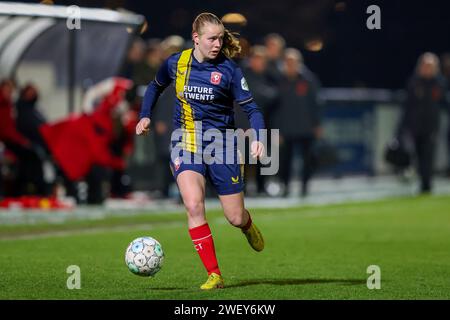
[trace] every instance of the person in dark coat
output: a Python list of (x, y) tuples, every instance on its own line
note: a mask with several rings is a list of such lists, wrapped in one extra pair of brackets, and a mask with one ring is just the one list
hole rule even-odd
[(321, 124), (321, 112), (318, 97), (319, 84), (312, 72), (303, 73), (303, 61), (302, 56), (299, 50), (292, 48), (285, 49), (283, 76), (279, 86), (279, 104), (274, 113), (273, 128), (280, 128), (280, 177), (285, 189), (285, 196), (288, 195), (288, 188), (291, 177), (291, 166), (296, 146), (300, 148), (303, 161), (303, 165), (301, 177), (301, 190), (302, 196), (306, 196), (308, 192), (308, 183), (312, 175), (314, 166), (313, 147), (316, 139), (320, 137), (322, 133)]
[(38, 109), (36, 105), (39, 97), (38, 92), (35, 86), (31, 84), (28, 84), (22, 88), (19, 98), (16, 103), (17, 116), (16, 121), (18, 131), (31, 141), (34, 144), (40, 146), (43, 150), (47, 150), (46, 145), (39, 131), (39, 127), (47, 122), (43, 114)]
[[(270, 116), (275, 106), (278, 96), (278, 91), (268, 73), (267, 64), (268, 60), (267, 55), (267, 51), (264, 46), (256, 45), (251, 48), (250, 55), (247, 66), (243, 68), (244, 75), (249, 86), (252, 90), (254, 99), (260, 108), (264, 118), (267, 128), (270, 128)], [(250, 124), (246, 115), (237, 105), (235, 108), (235, 126), (244, 130), (250, 129)], [(265, 176), (260, 174), (261, 164), (258, 160), (256, 167), (256, 181), (257, 193), (262, 196), (266, 196), (265, 187)], [(267, 147), (269, 148), (270, 144), (270, 138), (268, 133)], [(246, 167), (245, 173), (246, 177), (248, 171)], [(270, 148), (266, 151), (270, 154)], [(246, 150), (246, 154), (248, 154), (248, 150)]]
[(284, 52), (286, 44), (285, 40), (280, 34), (274, 33), (270, 33), (265, 37), (264, 42), (266, 48), (267, 56), (267, 73), (272, 82), (276, 84), (280, 82), (283, 77), (282, 73), (283, 65), (283, 60)]
[(29, 163), (40, 163), (39, 156), (38, 147), (29, 139), (17, 130), (17, 126), (12, 99), (15, 86), (13, 82), (9, 80), (4, 80), (0, 82), (0, 139), (9, 151), (13, 153), (16, 158), (17, 170), (15, 185), (12, 192), (11, 196), (18, 196), (27, 194), (46, 195), (42, 188), (43, 174), (42, 166), (33, 166)]
[(417, 163), (417, 170), (420, 177), (420, 193), (430, 193), (432, 190), (432, 182), (434, 162), (434, 156), (436, 148), (437, 136), (439, 130), (440, 114), (443, 107), (445, 107), (445, 101), (447, 84), (439, 69), (439, 59), (434, 53), (427, 52), (419, 57), (416, 69), (414, 74), (409, 80), (407, 86), (407, 97), (403, 106), (403, 111), (400, 128), (401, 136), (407, 136), (412, 139), (414, 146)]
[(146, 43), (146, 48), (145, 55), (143, 60), (137, 64), (135, 68), (133, 81), (135, 86), (146, 85), (152, 81), (155, 77), (158, 70), (163, 60), (162, 58), (163, 53), (161, 47), (161, 41), (158, 39), (151, 39)]
[[(450, 109), (449, 92), (447, 92), (446, 106), (447, 116), (447, 167), (447, 171), (446, 173), (449, 178), (450, 176)], [(441, 59), (442, 73), (446, 81), (447, 85), (447, 90), (449, 89), (448, 86), (450, 82), (450, 52), (449, 52), (442, 54)]]
[(137, 67), (144, 59), (145, 51), (145, 43), (139, 36), (133, 39), (127, 52), (127, 56), (119, 72), (118, 76), (134, 81), (136, 73)]
[(29, 157), (26, 164), (27, 170), (30, 174), (30, 178), (35, 186), (37, 195), (47, 196), (51, 194), (50, 186), (45, 182), (43, 174), (43, 162), (48, 156), (49, 152), (45, 143), (39, 131), (40, 126), (46, 123), (46, 120), (40, 111), (35, 107), (38, 100), (38, 92), (36, 87), (31, 84), (26, 84), (21, 90), (15, 106), (17, 114), (16, 120), (17, 130), (31, 142), (38, 157)]

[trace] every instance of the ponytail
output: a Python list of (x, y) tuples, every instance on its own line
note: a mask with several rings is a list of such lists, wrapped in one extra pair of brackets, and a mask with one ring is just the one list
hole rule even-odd
[(222, 51), (228, 58), (232, 58), (239, 54), (241, 51), (241, 47), (239, 41), (233, 33), (226, 29), (224, 29), (224, 36), (223, 40)]

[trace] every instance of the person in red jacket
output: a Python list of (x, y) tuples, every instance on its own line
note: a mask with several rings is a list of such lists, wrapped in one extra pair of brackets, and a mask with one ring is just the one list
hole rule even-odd
[[(112, 119), (112, 113), (119, 105), (123, 101), (125, 93), (131, 86), (131, 81), (121, 78), (114, 78), (114, 84), (111, 90), (102, 100), (90, 114), (72, 115), (68, 118), (51, 124), (45, 124), (40, 127), (40, 131), (55, 161), (60, 168), (65, 178), (73, 183), (86, 177), (92, 168), (96, 165), (114, 169), (123, 170), (125, 166), (124, 159), (113, 154), (110, 149), (110, 145), (115, 136)], [(77, 197), (73, 189), (69, 195)]]
[(17, 131), (15, 121), (13, 115), (13, 105), (12, 98), (15, 86), (11, 80), (4, 80), (0, 82), (0, 140), (5, 144), (13, 144), (19, 146), (23, 148), (31, 148), (31, 142), (21, 134)]

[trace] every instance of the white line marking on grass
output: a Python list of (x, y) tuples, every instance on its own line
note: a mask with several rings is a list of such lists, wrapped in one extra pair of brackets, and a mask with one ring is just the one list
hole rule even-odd
[(0, 241), (21, 240), (31, 240), (48, 238), (59, 237), (65, 237), (92, 234), (115, 232), (123, 232), (143, 230), (151, 230), (157, 228), (166, 228), (179, 227), (185, 225), (185, 223), (176, 221), (177, 222), (168, 222), (152, 224), (143, 224), (129, 225), (110, 227), (99, 227), (84, 229), (79, 229), (59, 231), (50, 231), (33, 234), (18, 235), (4, 236), (0, 236)]

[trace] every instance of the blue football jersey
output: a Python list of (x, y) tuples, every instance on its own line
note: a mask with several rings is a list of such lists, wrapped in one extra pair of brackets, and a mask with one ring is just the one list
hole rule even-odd
[(145, 94), (140, 115), (141, 118), (146, 117), (150, 118), (158, 97), (165, 88), (172, 83), (176, 88), (175, 106), (173, 115), (174, 129), (181, 128), (185, 134), (183, 138), (188, 146), (188, 150), (196, 152), (196, 137), (209, 129), (217, 129), (223, 132), (227, 129), (234, 129), (234, 101), (238, 103), (247, 114), (253, 129), (257, 130), (265, 128), (263, 117), (257, 106), (253, 101), (252, 95), (240, 68), (235, 62), (221, 54), (216, 59), (199, 63), (193, 54), (193, 49), (188, 49), (170, 56), (162, 65), (155, 78), (149, 85)]

